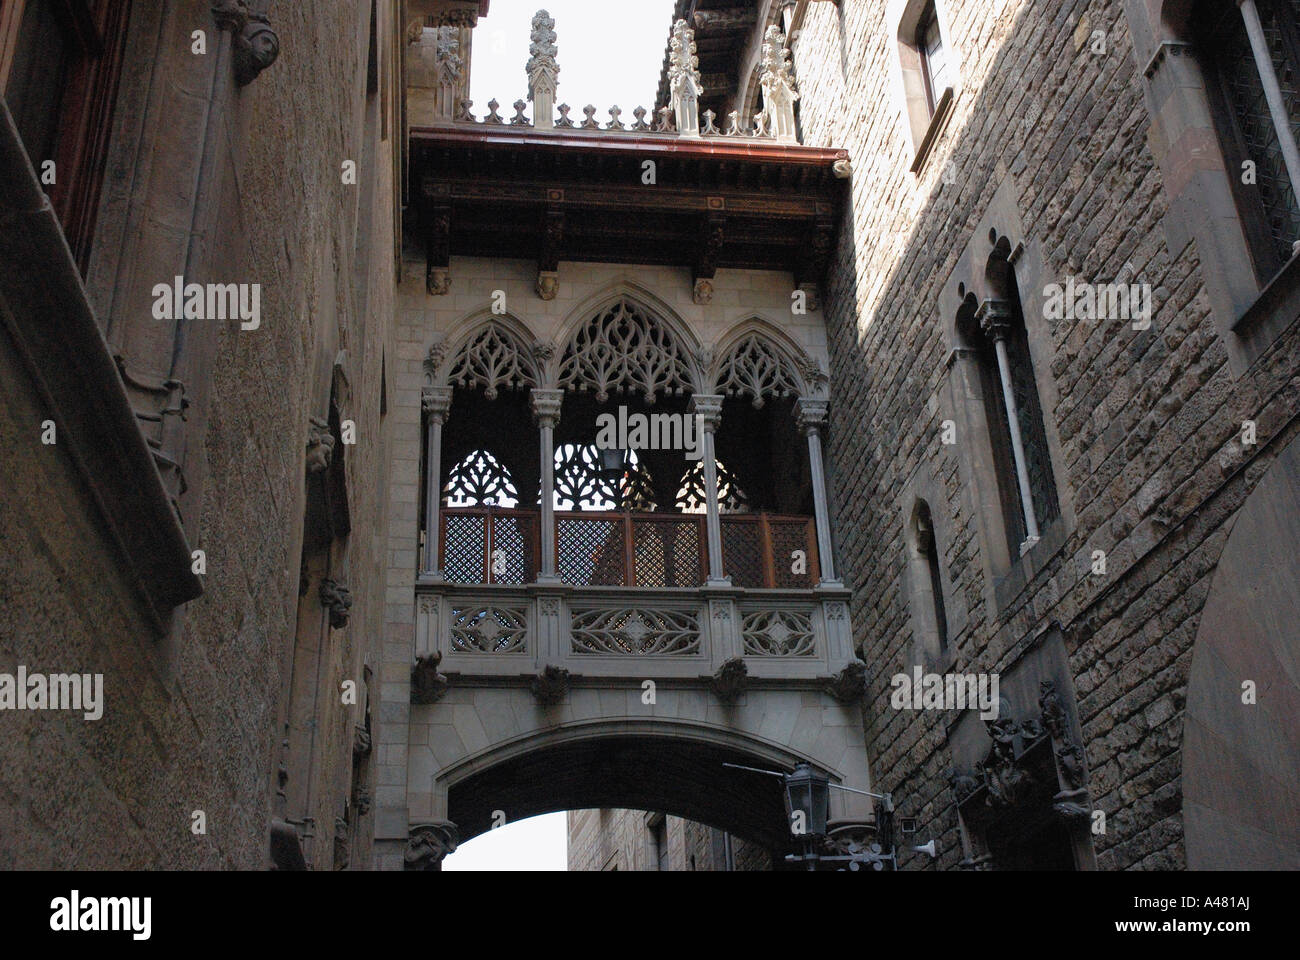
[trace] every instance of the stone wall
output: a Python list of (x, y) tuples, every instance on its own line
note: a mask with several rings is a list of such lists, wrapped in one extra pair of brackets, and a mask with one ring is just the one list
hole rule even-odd
[[(621, 809), (587, 809), (568, 812), (568, 871), (610, 870), (658, 871), (658, 853), (646, 811)], [(666, 816), (664, 835), (668, 846), (667, 869), (671, 871), (722, 871), (726, 869), (724, 833), (714, 828), (673, 816)], [(771, 855), (760, 846), (731, 837), (733, 870), (771, 870)]]
[[(56, 713), (0, 714), (0, 865), (10, 868), (265, 868), (279, 764), (311, 787), (302, 809), (316, 820), (306, 852), (318, 870), (334, 866), (335, 822), (350, 800), (353, 726), (365, 722), (364, 664), (377, 666), (384, 587), (388, 420), (381, 416), (382, 373), (393, 366), (394, 218), (391, 152), (399, 135), (391, 95), (366, 87), (370, 6), (310, 0), (271, 11), (282, 50), (278, 61), (243, 89), (223, 80), (230, 54), (205, 2), (135, 5), (128, 55), (116, 110), (104, 198), (86, 286), (109, 342), (136, 375), (167, 375), (172, 349), (130, 331), (150, 314), (149, 287), (184, 272), (188, 281), (261, 284), (261, 328), (241, 331), (237, 322), (195, 321), (177, 349), (190, 406), (179, 451), (187, 489), (179, 503), (192, 548), (205, 551), (204, 595), (176, 612), (165, 635), (145, 618), (65, 450), (39, 444), (41, 403), (6, 346), (0, 460), (6, 494), (0, 513), (0, 670), (102, 672), (107, 706), (98, 722)], [(302, 617), (322, 622), (315, 582), (299, 607), (299, 577), (306, 498), (304, 458), (310, 417), (326, 417), (333, 388), (341, 417), (355, 423), (356, 445), (344, 448), (352, 533), (331, 548), (332, 573), (352, 589), (351, 624), (344, 630), (304, 629)], [(297, 634), (320, 671), (303, 688), (317, 733), (296, 756), (282, 752)], [(353, 805), (344, 844), (354, 867), (369, 863), (370, 826)], [(380, 14), (381, 75), (391, 82), (393, 24)], [(191, 54), (191, 31), (207, 31), (208, 59)], [(171, 159), (181, 149), (193, 150), (192, 177)], [(357, 706), (341, 703), (344, 680), (357, 683)], [(343, 184), (342, 163), (357, 161), (356, 184)], [(206, 834), (192, 833), (192, 812), (206, 814)]]
[[(1142, 83), (1148, 50), (1134, 51), (1127, 15), (1118, 2), (943, 0), (940, 6), (960, 78), (952, 112), (918, 174), (909, 173), (914, 149), (894, 88), (897, 4), (846, 0), (811, 5), (795, 50), (805, 143), (848, 148), (853, 158), (852, 200), (824, 307), (832, 357), (832, 455), (839, 467), (835, 498), (842, 572), (855, 590), (852, 620), (869, 675), (866, 733), (876, 789), (892, 790), (903, 816), (917, 816), (939, 843), (939, 867), (952, 868), (963, 858), (950, 772), (949, 713), (895, 711), (889, 707), (890, 677), (911, 667), (913, 622), (903, 585), (905, 558), (900, 505), (918, 478), (930, 487), (952, 604), (969, 610), (955, 646), (954, 672), (1005, 671), (1052, 620), (1062, 624), (1085, 746), (1092, 806), (1107, 813), (1106, 833), (1092, 838), (1101, 869), (1185, 867), (1180, 770), (1184, 704), (1198, 619), (1236, 510), (1295, 430), (1297, 334), (1293, 302), (1281, 338), (1263, 347), (1250, 369), (1232, 370), (1224, 331), (1234, 318), (1215, 324), (1197, 245), (1167, 210), (1166, 188), (1149, 143), (1153, 124)], [(1045, 281), (1145, 282), (1155, 291), (1152, 327), (1142, 333), (1121, 322), (1048, 323), (1024, 309), (1064, 513), (1062, 536), (1003, 583), (992, 583), (964, 437), (944, 447), (940, 426), (959, 417), (948, 367), (956, 302), (941, 297), (958, 279), (959, 259), (989, 219), (1040, 258)], [(1245, 420), (1257, 421), (1259, 445), (1244, 448), (1239, 438)], [(1010, 198), (1016, 218), (994, 210), (999, 191)], [(1104, 576), (1090, 572), (1095, 550), (1108, 557)]]

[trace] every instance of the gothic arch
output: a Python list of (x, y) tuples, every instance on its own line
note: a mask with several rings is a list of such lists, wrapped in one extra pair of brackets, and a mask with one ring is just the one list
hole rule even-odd
[(714, 353), (707, 386), (714, 392), (730, 396), (747, 396), (760, 408), (767, 397), (776, 396), (810, 397), (824, 395), (826, 378), (818, 362), (814, 360), (785, 334), (768, 322), (758, 317), (751, 317), (732, 328), (720, 339)]
[(659, 395), (686, 395), (700, 391), (699, 343), (686, 325), (661, 301), (625, 282), (611, 290), (588, 301), (567, 319), (556, 358), (555, 386), (571, 391), (593, 391), (598, 401), (604, 402), (615, 392), (638, 394), (649, 404)]
[(425, 384), (484, 388), (488, 399), (494, 399), (502, 388), (519, 390), (542, 387), (544, 381), (541, 364), (542, 352), (532, 334), (525, 325), (510, 315), (488, 315), (478, 314), (465, 321), (431, 349), (425, 363)]

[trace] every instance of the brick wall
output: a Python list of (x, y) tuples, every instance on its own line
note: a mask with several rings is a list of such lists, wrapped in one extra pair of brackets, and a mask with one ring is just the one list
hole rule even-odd
[[(957, 672), (1004, 670), (1038, 626), (1056, 620), (1064, 627), (1085, 745), (1093, 806), (1108, 813), (1107, 832), (1094, 840), (1100, 868), (1176, 868), (1184, 865), (1179, 754), (1186, 683), (1199, 613), (1234, 513), (1295, 427), (1296, 329), (1294, 325), (1245, 373), (1234, 373), (1210, 311), (1196, 245), (1168, 248), (1165, 191), (1146, 139), (1152, 126), (1125, 17), (1118, 2), (944, 2), (949, 45), (960, 58), (961, 84), (951, 117), (918, 177), (908, 172), (913, 147), (892, 92), (894, 31), (880, 2), (812, 3), (796, 52), (805, 143), (848, 148), (853, 158), (852, 209), (842, 232), (825, 308), (832, 359), (832, 441), (839, 554), (855, 595), (852, 619), (870, 675), (865, 728), (877, 787), (893, 791), (903, 815), (917, 815), (937, 838), (942, 868), (961, 860), (944, 713), (891, 711), (888, 678), (911, 665), (912, 618), (902, 586), (905, 547), (896, 504), (918, 470), (943, 491), (943, 562), (970, 615), (955, 643)], [(1006, 603), (992, 603), (973, 498), (960, 447), (940, 443), (940, 423), (955, 416), (946, 365), (954, 304), (939, 298), (999, 187), (1009, 184), (1025, 235), (1041, 252), (1045, 278), (1111, 282), (1126, 266), (1154, 288), (1153, 328), (1139, 334), (1120, 322), (1049, 325), (1028, 315), (1044, 412), (1059, 442), (1053, 459), (1068, 518), (1064, 543)], [(1259, 421), (1260, 446), (1244, 449), (1237, 437), (1246, 418)], [(1089, 574), (1094, 550), (1108, 555), (1106, 576)], [(1106, 52), (1092, 52), (1094, 31), (1103, 31)]]

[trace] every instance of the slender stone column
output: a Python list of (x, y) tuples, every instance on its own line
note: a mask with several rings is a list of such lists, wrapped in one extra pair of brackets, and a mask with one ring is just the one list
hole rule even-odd
[(531, 389), (531, 400), (533, 411), (539, 427), (541, 465), (540, 463), (541, 561), (537, 582), (558, 582), (555, 568), (556, 546), (556, 532), (554, 514), (554, 430), (560, 419), (564, 391), (553, 389)]
[(824, 584), (838, 584), (834, 562), (820, 431), (827, 418), (828, 401), (821, 399), (800, 398), (796, 405), (796, 418), (808, 441), (810, 471), (814, 501), (814, 509), (820, 571), (820, 582)]
[(977, 314), (981, 329), (994, 343), (1008, 423), (1014, 461), (1026, 528), (1026, 541), (1021, 547), (1022, 556), (1040, 537), (1034, 507), (1018, 412), (1015, 401), (1007, 343), (1011, 329), (1011, 308), (1005, 301), (989, 299), (983, 302)]
[[(1293, 191), (1300, 197), (1300, 152), (1291, 128), (1290, 121), (1261, 22), (1255, 0), (1237, 0), (1242, 15), (1279, 143)], [(1293, 250), (1300, 252), (1300, 237), (1293, 242)]]
[(691, 411), (696, 414), (697, 436), (703, 465), (706, 500), (706, 526), (709, 570), (707, 583), (717, 585), (730, 585), (730, 578), (725, 575), (723, 558), (717, 485), (717, 474), (714, 444), (714, 435), (720, 423), (723, 397), (719, 395), (694, 395), (691, 402)]
[(441, 431), (447, 419), (452, 399), (452, 388), (444, 386), (423, 387), (422, 396), (422, 405), (426, 418), (427, 462), (427, 479), (425, 493), (425, 521), (426, 535), (420, 579), (424, 581), (439, 581), (444, 578), (440, 567), (439, 540), (440, 477), (441, 469)]

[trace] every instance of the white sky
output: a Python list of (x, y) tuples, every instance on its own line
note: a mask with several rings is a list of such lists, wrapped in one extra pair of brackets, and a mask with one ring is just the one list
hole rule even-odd
[[(480, 20), (474, 36), (471, 88), (474, 115), (481, 119), (494, 96), (502, 104), (498, 112), (507, 120), (515, 114), (511, 106), (517, 98), (527, 100), (526, 66), (533, 14), (545, 8), (556, 22), (559, 72), (557, 103), (569, 103), (573, 119), (582, 120), (582, 107), (590, 103), (597, 107), (596, 120), (607, 123), (609, 106), (621, 106), (623, 123), (630, 124), (634, 107), (641, 105), (652, 111), (671, 23), (673, 0), (492, 0), (488, 17)], [(499, 870), (565, 870), (567, 853), (566, 815), (559, 812), (504, 825), (467, 842), (443, 862), (444, 871)], [(533, 117), (531, 103), (525, 114)]]
[[(518, 98), (527, 101), (527, 65), (532, 15), (544, 8), (556, 22), (559, 74), (557, 104), (567, 103), (573, 108), (569, 116), (579, 121), (583, 118), (582, 107), (590, 103), (597, 107), (595, 118), (603, 124), (609, 121), (608, 110), (613, 104), (622, 107), (622, 123), (631, 124), (633, 108), (640, 105), (651, 111), (671, 25), (673, 0), (492, 0), (487, 18), (482, 18), (474, 32), (471, 77), (472, 110), (479, 120), (487, 113), (487, 103), (494, 97), (502, 104), (498, 112), (507, 120), (515, 114), (511, 106)], [(533, 117), (531, 102), (525, 115)]]
[(566, 871), (567, 864), (566, 813), (560, 812), (518, 821), (484, 833), (461, 846), (443, 861), (443, 871)]

